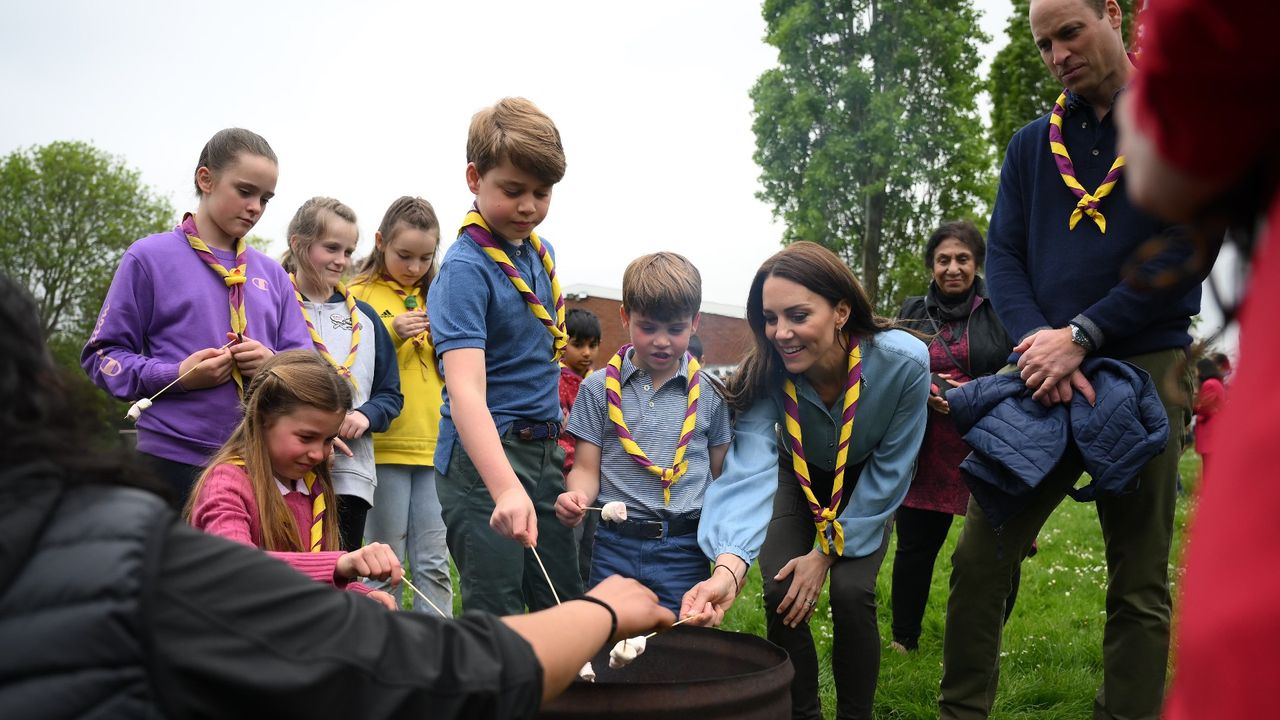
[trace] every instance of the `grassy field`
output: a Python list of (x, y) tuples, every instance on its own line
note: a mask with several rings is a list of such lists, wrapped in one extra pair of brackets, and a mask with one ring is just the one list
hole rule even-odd
[[(1094, 506), (1065, 500), (1039, 534), (1039, 554), (1024, 562), (1021, 588), (1014, 613), (1005, 628), (999, 692), (992, 716), (994, 720), (1071, 720), (1091, 716), (1093, 696), (1101, 679), (1105, 581), (1106, 577), (1102, 538)], [(887, 648), (891, 638), (889, 604), (891, 569), (897, 541), (893, 539), (877, 582), (878, 616), (882, 640), (881, 663), (876, 700), (876, 717), (886, 720), (911, 720), (937, 717), (937, 698), (942, 669), (942, 641), (951, 553), (964, 520), (956, 520), (937, 562), (918, 652), (902, 657)], [(726, 618), (725, 629), (765, 635), (759, 571), (753, 566), (741, 596)], [(831, 625), (824, 592), (813, 622), (820, 657), (822, 702), (826, 717), (834, 717), (835, 696), (830, 670)], [(1190, 492), (1199, 477), (1200, 463), (1194, 452), (1186, 452), (1180, 464), (1185, 491), (1177, 501), (1174, 557), (1170, 561), (1176, 590), (1178, 558), (1190, 503)], [(455, 614), (462, 613), (454, 572)], [(406, 589), (405, 604), (408, 608), (412, 596)]]
[[(1102, 539), (1094, 506), (1066, 499), (1050, 519), (1039, 536), (1039, 554), (1024, 562), (1021, 588), (1014, 613), (1005, 629), (999, 691), (992, 718), (1002, 720), (1052, 720), (1089, 717), (1102, 669), (1102, 635), (1106, 573)], [(938, 689), (942, 671), (942, 640), (951, 554), (963, 522), (958, 518), (938, 559), (918, 652), (905, 656), (890, 651), (890, 572), (897, 543), (891, 544), (877, 583), (878, 616), (883, 643), (875, 710), (877, 718), (899, 720), (936, 718)], [(743, 595), (726, 619), (725, 628), (764, 635), (759, 568), (753, 568)], [(830, 671), (831, 626), (824, 593), (813, 623), (820, 656), (822, 701), (826, 717), (833, 717), (835, 696)], [(1185, 489), (1176, 509), (1175, 557), (1170, 562), (1176, 586), (1178, 554), (1188, 513), (1189, 492), (1199, 475), (1199, 458), (1189, 451), (1180, 464)]]

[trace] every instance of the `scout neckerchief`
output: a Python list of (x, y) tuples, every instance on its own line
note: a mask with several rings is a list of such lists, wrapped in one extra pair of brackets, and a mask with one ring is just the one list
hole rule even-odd
[(658, 476), (663, 484), (664, 505), (670, 503), (670, 487), (687, 472), (688, 464), (684, 457), (695, 428), (697, 403), (700, 395), (700, 364), (691, 354), (685, 353), (688, 363), (687, 406), (679, 440), (671, 468), (657, 467), (647, 456), (634, 439), (626, 425), (621, 405), (621, 370), (623, 359), (633, 346), (626, 343), (607, 364), (605, 379), (605, 389), (608, 406), (608, 417), (614, 426), (621, 445), (637, 464)]
[[(243, 287), (247, 277), (247, 246), (243, 238), (236, 238), (234, 251), (236, 265), (230, 272), (222, 265), (203, 240), (197, 236), (197, 228), (194, 215), (186, 213), (180, 227), (184, 233), (189, 244), (200, 258), (204, 262), (223, 280), (228, 289), (231, 331), (241, 338), (247, 331), (244, 291)], [(242, 396), (244, 391), (244, 380), (237, 365), (232, 363), (232, 375)]]
[[(385, 272), (380, 275), (380, 279), (390, 287), (401, 299), (406, 310), (411, 311), (420, 307), (425, 308), (425, 303), (419, 299), (420, 287), (414, 286), (411, 292), (406, 291), (392, 276)], [(425, 379), (430, 368), (430, 364), (425, 354), (427, 336), (427, 332), (423, 331), (410, 339), (420, 364), (420, 371)]]
[(826, 527), (831, 526), (836, 555), (843, 555), (844, 537), (843, 528), (837, 520), (837, 510), (840, 504), (852, 430), (860, 395), (861, 365), (861, 351), (859, 342), (853, 342), (848, 358), (848, 376), (843, 395), (843, 410), (831, 497), (828, 507), (820, 505), (813, 491), (807, 463), (804, 454), (799, 406), (795, 384), (789, 376), (786, 380), (784, 387), (785, 396), (786, 430), (790, 441), (795, 475), (809, 504), (816, 527), (818, 540), (823, 553), (830, 554)]
[(554, 318), (521, 276), (509, 257), (493, 238), (491, 230), (481, 215), (473, 209), (465, 217), (460, 233), (471, 228), (470, 236), (508, 277), (514, 287), (523, 297), (533, 314), (546, 326), (553, 339), (553, 362), (558, 361), (567, 345), (564, 299), (551, 256), (536, 234), (531, 232), (528, 240), (540, 258), (550, 281), (555, 313)]
[[(310, 552), (319, 552), (323, 549), (322, 544), (326, 506), (323, 489), (319, 482), (318, 477), (314, 471), (308, 471), (303, 478), (308, 493), (312, 498), (312, 524), (310, 530)], [(234, 457), (227, 460), (230, 464), (245, 467), (245, 463), (242, 458)]]
[(1066, 91), (1056, 99), (1050, 118), (1048, 132), (1050, 148), (1064, 183), (1079, 200), (1069, 219), (1069, 229), (1074, 229), (1083, 215), (1089, 216), (1098, 226), (1101, 232), (1105, 234), (1106, 228), (1105, 218), (1098, 209), (1101, 200), (1110, 194), (1119, 178), (1121, 169), (1125, 164), (1125, 155), (1118, 155), (1104, 179), (1093, 194), (1088, 193), (1077, 179), (1072, 162), (1063, 139), (1062, 128), (1066, 107)]
[(352, 333), (349, 353), (343, 362), (339, 363), (329, 350), (315, 327), (305, 304), (306, 299), (301, 292), (295, 275), (291, 273), (290, 277), (299, 306), (315, 347), (322, 357), (331, 364), (339, 374), (358, 388), (358, 384), (351, 371), (356, 359), (360, 337), (361, 327), (354, 297), (340, 282), (335, 285), (335, 291), (343, 295), (351, 320)]

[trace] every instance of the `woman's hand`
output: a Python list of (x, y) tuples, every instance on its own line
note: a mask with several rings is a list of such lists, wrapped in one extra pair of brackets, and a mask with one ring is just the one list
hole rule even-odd
[(802, 622), (806, 622), (812, 617), (828, 571), (835, 561), (835, 556), (828, 556), (816, 548), (808, 554), (794, 558), (787, 562), (774, 578), (775, 581), (782, 581), (793, 575), (791, 585), (775, 612), (785, 615), (783, 623), (794, 629)]
[(693, 586), (683, 597), (680, 614), (681, 618), (697, 615), (695, 619), (688, 621), (688, 624), (712, 627), (719, 626), (723, 621), (724, 614), (732, 605), (736, 598), (739, 582), (726, 566), (718, 565), (709, 578)]
[(371, 543), (352, 552), (341, 555), (338, 559), (335, 570), (335, 577), (347, 580), (352, 580), (358, 577), (365, 577), (376, 580), (389, 580), (393, 586), (398, 585), (403, 577), (403, 569), (399, 560), (388, 545), (381, 543)]

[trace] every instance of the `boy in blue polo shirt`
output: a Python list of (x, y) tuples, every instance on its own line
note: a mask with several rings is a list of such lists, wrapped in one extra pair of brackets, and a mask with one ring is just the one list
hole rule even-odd
[(557, 522), (539, 522), (554, 518), (556, 498), (564, 491), (563, 454), (556, 441), (561, 431), (558, 360), (565, 344), (564, 301), (555, 273), (553, 249), (533, 231), (547, 215), (553, 186), (564, 177), (565, 159), (559, 134), (552, 121), (527, 99), (507, 98), (473, 116), (468, 137), (466, 179), (476, 201), (429, 290), (428, 303), (432, 335), (446, 382), (435, 464), (447, 543), (459, 571), (463, 607), (505, 616), (555, 605), (554, 595), (529, 548), (536, 547), (559, 597), (573, 597), (582, 592), (572, 531)]
[(592, 585), (615, 573), (640, 580), (657, 594), (662, 605), (678, 613), (684, 592), (707, 577), (709, 562), (697, 544), (697, 529), (706, 487), (720, 472), (731, 438), (728, 409), (715, 384), (686, 350), (698, 324), (702, 282), (698, 271), (685, 257), (664, 251), (634, 260), (624, 273), (621, 318), (632, 342), (619, 350), (606, 369), (583, 379), (569, 422), (569, 433), (577, 438), (575, 464), (569, 475), (568, 490), (557, 499), (556, 513), (566, 526), (581, 524), (588, 506), (621, 501), (627, 506), (627, 519), (621, 522), (602, 521), (596, 531), (590, 578)]

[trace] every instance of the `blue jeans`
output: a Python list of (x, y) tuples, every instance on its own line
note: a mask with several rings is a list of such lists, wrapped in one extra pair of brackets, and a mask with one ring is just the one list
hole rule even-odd
[(592, 557), (590, 586), (594, 586), (608, 577), (615, 574), (636, 579), (657, 594), (661, 605), (678, 614), (683, 596), (694, 585), (709, 577), (710, 563), (698, 545), (696, 533), (654, 540), (622, 536), (602, 523), (597, 528)]
[[(378, 484), (375, 491), (374, 504), (366, 520), (365, 539), (370, 542), (381, 542), (390, 546), (393, 551), (412, 571), (412, 582), (447, 615), (452, 616), (452, 589), (449, 568), (449, 557), (436, 487), (436, 475), (433, 467), (395, 464), (378, 464), (376, 468)], [(434, 613), (434, 611), (414, 593), (413, 609)], [(376, 589), (386, 589), (386, 583), (369, 583)]]

